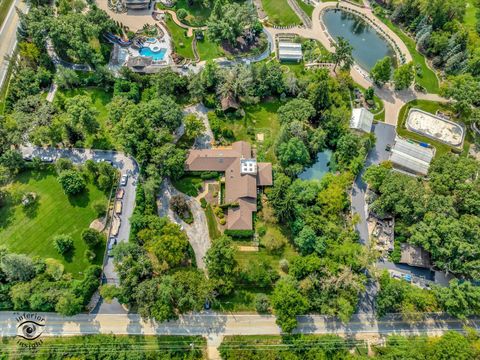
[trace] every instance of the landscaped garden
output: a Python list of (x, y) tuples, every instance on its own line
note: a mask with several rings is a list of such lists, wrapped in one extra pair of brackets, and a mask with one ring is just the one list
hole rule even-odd
[(268, 16), (268, 22), (274, 25), (278, 26), (301, 25), (302, 23), (301, 19), (297, 16), (293, 9), (289, 5), (287, 0), (261, 0), (263, 9)]
[(194, 55), (192, 47), (193, 36), (191, 37), (187, 37), (187, 30), (179, 26), (174, 22), (169, 14), (165, 14), (165, 22), (167, 26), (173, 42), (174, 46), (174, 51), (179, 55), (185, 58), (194, 59)]
[[(88, 228), (91, 222), (97, 218), (97, 214), (92, 205), (101, 202), (107, 207), (107, 197), (105, 193), (97, 188), (92, 182), (88, 182), (85, 191), (77, 195), (67, 196), (64, 192), (59, 182), (58, 177), (54, 170), (31, 170), (19, 174), (12, 183), (5, 187), (9, 194), (6, 198), (5, 204), (0, 209), (0, 237), (2, 241), (2, 245), (6, 245), (9, 251), (44, 258), (52, 258), (61, 262), (65, 267), (65, 271), (70, 273), (75, 277), (79, 277), (90, 264), (84, 255), (87, 247), (81, 236), (82, 231)], [(74, 253), (64, 257), (55, 248), (53, 242), (55, 235), (68, 234), (73, 239)], [(34, 193), (36, 200), (32, 206), (26, 207), (21, 202), (23, 194)], [(103, 247), (98, 247), (96, 257), (92, 263), (101, 265), (103, 257)]]
[(245, 114), (241, 119), (237, 118), (233, 115), (218, 117), (213, 113), (209, 113), (210, 121), (217, 121), (218, 126), (230, 130), (233, 135), (232, 141), (244, 140), (256, 145), (257, 149), (257, 155), (260, 160), (275, 163), (276, 161), (273, 144), (280, 130), (280, 125), (277, 114), (278, 109), (283, 103), (279, 101), (270, 101), (244, 107)]
[(205, 25), (210, 15), (212, 10), (212, 6), (204, 6), (204, 2), (195, 2), (187, 0), (179, 0), (175, 2), (174, 7), (167, 7), (158, 2), (156, 5), (158, 9), (164, 9), (176, 11), (177, 15), (182, 23), (192, 26), (197, 27)]
[(388, 19), (384, 17), (378, 15), (379, 18), (393, 31), (397, 34), (407, 47), (413, 59), (414, 64), (420, 68), (420, 75), (416, 74), (416, 82), (424, 88), (427, 92), (432, 93), (439, 93), (439, 82), (437, 77), (434, 71), (427, 65), (427, 61), (424, 55), (421, 54), (417, 49), (415, 41), (403, 31), (398, 26), (394, 24)]

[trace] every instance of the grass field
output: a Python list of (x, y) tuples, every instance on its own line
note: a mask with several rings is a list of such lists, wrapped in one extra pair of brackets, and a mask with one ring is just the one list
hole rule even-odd
[(205, 213), (207, 221), (208, 229), (210, 237), (211, 240), (215, 240), (221, 236), (221, 232), (218, 228), (214, 213), (212, 208), (210, 204), (209, 203), (205, 209)]
[(166, 13), (165, 17), (165, 21), (174, 44), (174, 51), (179, 55), (185, 58), (194, 59), (194, 54), (192, 48), (192, 44), (193, 36), (188, 38), (186, 34), (186, 30), (180, 27), (172, 20), (170, 15)]
[(205, 25), (211, 13), (213, 6), (203, 6), (203, 2), (194, 2), (193, 5), (189, 5), (187, 0), (178, 0), (173, 7), (169, 8), (164, 6), (161, 3), (157, 3), (157, 8), (162, 9), (167, 9), (177, 11), (180, 9), (185, 9), (189, 15), (185, 19), (181, 20), (182, 23), (193, 26), (201, 26)]
[(204, 33), (205, 36), (203, 40), (201, 40), (197, 41), (197, 49), (201, 60), (210, 60), (221, 57), (225, 56), (225, 54), (221, 46), (218, 44), (209, 40), (207, 34)]
[(302, 0), (295, 0), (303, 11), (311, 18), (313, 13), (314, 7), (313, 5), (308, 4)]
[[(230, 117), (225, 117), (220, 119), (224, 125), (233, 131), (236, 140), (245, 140), (257, 145), (257, 155), (260, 161), (267, 161), (275, 163), (276, 159), (273, 148), (274, 141), (277, 137), (280, 130), (280, 125), (277, 114), (278, 108), (284, 104), (279, 101), (270, 101), (251, 106), (245, 106), (245, 117), (241, 119)], [(264, 141), (260, 142), (256, 140), (256, 134), (264, 133)]]
[(108, 111), (106, 106), (111, 102), (112, 97), (112, 93), (106, 92), (102, 89), (98, 88), (79, 88), (81, 89), (65, 90), (58, 90), (56, 97), (62, 96), (66, 98), (70, 98), (79, 95), (89, 96), (95, 108), (98, 112), (97, 119), (100, 125), (99, 135), (91, 135), (86, 138), (84, 147), (88, 148), (103, 149), (119, 149), (120, 147), (112, 133), (111, 127), (108, 123)]
[(286, 0), (261, 0), (263, 9), (268, 16), (268, 20), (271, 24), (279, 26), (298, 25), (302, 24), (301, 20), (295, 13)]
[(406, 34), (399, 28), (388, 19), (383, 17), (379, 17), (388, 27), (398, 35), (405, 44), (409, 51), (412, 56), (414, 64), (419, 65), (421, 69), (422, 75), (421, 77), (417, 76), (415, 81), (422, 86), (430, 93), (435, 93), (435, 94), (439, 92), (439, 84), (438, 79), (435, 73), (427, 66), (426, 59), (416, 48), (416, 42)]
[[(88, 335), (84, 336), (58, 337), (41, 336), (42, 345), (32, 350), (18, 344), (16, 337), (0, 338), (0, 359), (56, 359), (62, 357), (66, 359), (109, 359), (113, 358), (126, 359), (192, 359), (206, 359), (206, 344), (205, 339), (199, 336), (170, 336), (110, 335)], [(187, 354), (193, 349), (197, 350), (197, 355)]]
[(13, 2), (13, 0), (0, 0), (0, 28), (2, 27), (3, 23), (5, 20), (12, 4)]
[[(28, 171), (21, 173), (12, 184), (8, 185), (9, 192), (13, 195), (7, 199), (6, 204), (0, 208), (0, 237), (2, 245), (6, 245), (9, 251), (31, 255), (37, 255), (43, 258), (54, 258), (60, 260), (65, 266), (65, 271), (69, 272), (78, 277), (89, 264), (84, 256), (86, 245), (81, 239), (81, 232), (96, 218), (96, 214), (92, 207), (93, 203), (98, 200), (107, 202), (106, 195), (89, 182), (86, 192), (74, 197), (66, 197), (57, 179), (56, 173), (52, 170), (39, 171), (41, 172)], [(74, 241), (75, 249), (74, 254), (66, 259), (57, 253), (52, 244), (53, 237), (59, 234), (70, 234)], [(24, 192), (34, 192), (38, 197), (37, 205), (27, 212), (22, 205), (17, 202)], [(101, 265), (103, 257), (103, 249), (99, 249), (96, 259), (96, 263)]]
[[(406, 129), (405, 124), (408, 112), (411, 108), (417, 108), (425, 111), (431, 113), (435, 114), (437, 110), (445, 111), (449, 111), (450, 109), (448, 105), (431, 101), (423, 100), (415, 100), (404, 105), (400, 111), (399, 116), (399, 122), (397, 128), (397, 133), (401, 136), (419, 141), (428, 143), (432, 145), (436, 148), (435, 158), (441, 155), (451, 151), (452, 149), (451, 147), (443, 143), (433, 140), (429, 138), (416, 133), (410, 131)], [(465, 142), (464, 151), (467, 150), (468, 153), (469, 142), (467, 136)], [(451, 119), (454, 121), (456, 119)]]
[[(476, 14), (480, 11), (480, 3), (476, 0), (466, 0), (466, 10), (464, 20), (463, 22), (468, 31), (469, 35), (469, 45), (472, 49), (476, 49), (480, 44), (480, 36), (476, 30), (477, 18)], [(477, 3), (477, 5), (474, 4)]]
[(172, 183), (175, 188), (183, 193), (193, 197), (197, 196), (199, 192), (198, 190), (200, 185), (204, 182), (203, 181), (200, 177), (196, 176), (188, 176), (188, 175), (176, 180), (172, 180)]

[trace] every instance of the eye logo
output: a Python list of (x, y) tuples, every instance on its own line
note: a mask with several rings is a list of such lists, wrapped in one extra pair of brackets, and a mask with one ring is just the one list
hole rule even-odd
[(40, 337), (43, 333), (45, 329), (45, 318), (42, 316), (35, 313), (24, 313), (20, 314), (16, 317), (17, 325), (17, 342), (20, 346), (31, 348), (35, 348), (42, 344)]
[(17, 325), (17, 336), (18, 336), (26, 340), (34, 340), (38, 338), (43, 332), (45, 325), (43, 324), (38, 323), (34, 321), (29, 321), (27, 320)]

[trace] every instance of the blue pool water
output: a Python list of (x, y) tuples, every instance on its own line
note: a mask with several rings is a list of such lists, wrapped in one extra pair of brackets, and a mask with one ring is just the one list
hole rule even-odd
[(141, 47), (143, 48), (140, 48), (139, 52), (141, 56), (145, 56), (152, 57), (154, 61), (155, 60), (163, 60), (166, 52), (166, 48), (162, 48), (157, 52), (152, 51), (150, 48), (146, 47)]

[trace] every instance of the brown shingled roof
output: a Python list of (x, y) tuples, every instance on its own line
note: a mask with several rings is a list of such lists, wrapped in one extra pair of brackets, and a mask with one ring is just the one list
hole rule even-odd
[(258, 167), (257, 178), (257, 182), (258, 186), (270, 186), (273, 184), (272, 171), (272, 164), (270, 163), (259, 162), (260, 163), (257, 163)]
[[(185, 164), (186, 171), (220, 171), (225, 173), (225, 203), (238, 203), (238, 207), (229, 208), (228, 214), (227, 229), (238, 230), (249, 230), (253, 229), (252, 213), (256, 211), (257, 186), (261, 186), (272, 185), (272, 167), (270, 163), (256, 163), (256, 160), (252, 158), (252, 150), (249, 143), (242, 141), (234, 142), (231, 147), (221, 147), (213, 149), (195, 150), (191, 150)], [(258, 168), (253, 167), (254, 172), (250, 173), (242, 172), (242, 163), (251, 163)], [(252, 169), (252, 165), (246, 167)]]

